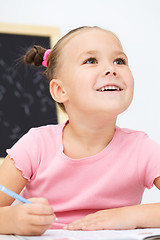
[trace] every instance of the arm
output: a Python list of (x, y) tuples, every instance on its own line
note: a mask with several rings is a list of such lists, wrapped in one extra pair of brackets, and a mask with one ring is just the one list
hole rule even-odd
[[(64, 229), (75, 230), (98, 230), (109, 229), (116, 230), (125, 229), (146, 228), (160, 228), (160, 203), (155, 203), (153, 204), (145, 204), (126, 207), (112, 209), (99, 211), (93, 214), (90, 214), (80, 219), (75, 221), (64, 227)], [(159, 177), (154, 180), (155, 187), (156, 186), (159, 190), (160, 188), (160, 177)]]
[[(55, 218), (52, 207), (51, 207), (46, 199), (42, 198), (38, 198), (30, 199), (34, 204), (23, 204), (21, 203), (14, 206), (10, 206), (14, 200), (14, 199), (4, 193), (0, 191), (0, 234), (8, 234), (31, 235), (40, 235), (50, 227)], [(28, 181), (22, 176), (21, 170), (20, 172), (14, 165), (13, 161), (7, 156), (0, 168), (0, 183), (6, 187), (19, 194), (23, 189)]]

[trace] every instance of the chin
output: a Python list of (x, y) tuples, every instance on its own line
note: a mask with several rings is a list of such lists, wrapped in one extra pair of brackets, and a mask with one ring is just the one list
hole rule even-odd
[(108, 115), (112, 118), (117, 118), (118, 116), (119, 115), (124, 112), (124, 111), (128, 109), (129, 106), (128, 105), (126, 106), (121, 107), (123, 106), (119, 107), (121, 106), (111, 106), (108, 108), (106, 108), (98, 112), (100, 113), (100, 112), (104, 114), (104, 115)]

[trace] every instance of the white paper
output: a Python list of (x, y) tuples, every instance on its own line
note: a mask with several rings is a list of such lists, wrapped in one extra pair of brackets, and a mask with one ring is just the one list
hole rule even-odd
[(17, 236), (16, 234), (17, 239), (22, 240), (59, 240), (64, 238), (68, 238), (70, 240), (130, 240), (128, 239), (135, 240), (141, 240), (148, 236), (159, 235), (160, 235), (160, 228), (158, 229), (145, 229), (125, 230), (111, 230), (91, 231), (78, 231), (58, 230), (49, 230), (45, 232), (42, 236), (34, 236), (29, 237), (23, 236)]

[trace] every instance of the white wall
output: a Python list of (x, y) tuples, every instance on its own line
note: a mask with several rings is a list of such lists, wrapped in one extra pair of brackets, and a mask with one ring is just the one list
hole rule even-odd
[[(0, 0), (0, 22), (15, 23), (40, 25), (59, 26), (62, 35), (74, 28), (83, 25), (97, 25), (113, 31), (118, 35), (129, 58), (129, 63), (135, 79), (135, 93), (133, 102), (129, 109), (118, 118), (118, 125), (147, 132), (153, 139), (160, 143), (160, 113), (159, 109), (160, 95), (160, 0), (86, 0), (26, 0)], [(148, 191), (144, 194), (143, 202), (158, 202), (160, 199), (160, 194), (154, 187), (152, 190)]]

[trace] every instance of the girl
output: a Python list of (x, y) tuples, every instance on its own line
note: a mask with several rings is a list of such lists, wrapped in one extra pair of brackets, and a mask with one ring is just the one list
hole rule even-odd
[(50, 125), (32, 129), (17, 142), (12, 148), (7, 150), (8, 155), (0, 169), (0, 183), (19, 194), (25, 188), (22, 194), (25, 198), (29, 198), (34, 204), (22, 204), (12, 205), (13, 199), (0, 191), (0, 234), (7, 234), (36, 235), (42, 234), (48, 228), (62, 228), (72, 230), (130, 229), (152, 227), (160, 227), (160, 203), (141, 205), (140, 204), (145, 187), (150, 188), (154, 185), (160, 189), (160, 146), (149, 138), (145, 133), (117, 127), (116, 122), (117, 116), (128, 108), (133, 98), (134, 79), (128, 65), (128, 60), (117, 37), (112, 32), (96, 27), (83, 27), (71, 31), (58, 42), (50, 52), (38, 46), (34, 46), (25, 56), (25, 63), (47, 66), (46, 74), (50, 83), (50, 92), (53, 98), (68, 115), (68, 121), (64, 124)]

